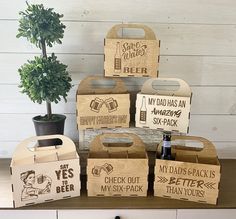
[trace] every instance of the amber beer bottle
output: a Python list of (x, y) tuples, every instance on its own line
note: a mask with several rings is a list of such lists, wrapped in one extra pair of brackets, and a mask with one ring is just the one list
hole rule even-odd
[(171, 151), (171, 132), (163, 132), (163, 143), (161, 153), (161, 159), (170, 160), (172, 160)]
[(147, 116), (146, 100), (146, 98), (144, 95), (142, 98), (142, 104), (140, 110), (140, 123), (142, 124), (146, 124)]
[(116, 47), (116, 52), (114, 58), (114, 69), (115, 73), (120, 73), (121, 71), (121, 57), (120, 46), (120, 42), (117, 42)]

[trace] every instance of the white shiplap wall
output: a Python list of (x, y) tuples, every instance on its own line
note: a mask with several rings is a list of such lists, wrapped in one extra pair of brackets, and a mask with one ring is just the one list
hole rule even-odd
[[(71, 90), (67, 103), (60, 103), (53, 108), (55, 112), (65, 113), (67, 117), (65, 134), (78, 140), (78, 133), (76, 129), (75, 110), (75, 95), (76, 87), (81, 79), (90, 74), (103, 75), (103, 40), (108, 30), (116, 23), (138, 22), (149, 25), (161, 41), (160, 77), (176, 77), (184, 79), (190, 84), (194, 94), (193, 99), (190, 127), (190, 134), (202, 136), (212, 140), (217, 147), (220, 157), (236, 157), (236, 38), (236, 2), (232, 0), (181, 0), (177, 1), (171, 0), (118, 0), (96, 0), (44, 0), (40, 1), (28, 1), (32, 3), (42, 3), (46, 6), (55, 8), (57, 12), (65, 14), (63, 20), (66, 26), (65, 36), (62, 45), (57, 45), (48, 51), (56, 52), (61, 61), (68, 65), (75, 87)], [(0, 157), (10, 157), (17, 143), (21, 140), (35, 134), (31, 119), (34, 115), (45, 112), (45, 106), (34, 104), (25, 96), (19, 92), (18, 86), (19, 82), (19, 76), (17, 70), (21, 65), (40, 51), (24, 39), (16, 39), (18, 24), (18, 12), (26, 7), (25, 0), (0, 0), (0, 27), (1, 31), (0, 40)], [(130, 91), (138, 90), (143, 81), (142, 79), (125, 79)], [(147, 132), (140, 130), (140, 135), (147, 139)], [(156, 132), (150, 132), (153, 136)]]

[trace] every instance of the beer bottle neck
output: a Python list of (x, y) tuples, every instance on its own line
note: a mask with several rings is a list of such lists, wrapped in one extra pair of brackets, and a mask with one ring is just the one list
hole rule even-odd
[(146, 97), (144, 96), (143, 95), (141, 108), (146, 108)]
[(121, 43), (117, 42), (116, 47), (116, 54), (120, 54), (120, 44)]
[(161, 158), (162, 159), (168, 160), (172, 160), (171, 151), (171, 147), (162, 147)]
[(163, 135), (163, 142), (161, 154), (161, 159), (172, 160), (171, 151), (171, 132), (164, 132)]

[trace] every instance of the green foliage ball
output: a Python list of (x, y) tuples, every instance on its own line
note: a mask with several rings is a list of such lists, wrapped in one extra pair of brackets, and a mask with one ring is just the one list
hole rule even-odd
[(27, 94), (32, 101), (40, 104), (44, 101), (58, 103), (61, 99), (62, 96), (66, 102), (67, 94), (72, 87), (71, 83), (72, 79), (71, 78), (66, 70), (67, 66), (59, 62), (54, 54), (46, 58), (44, 57), (36, 57), (32, 60), (28, 61), (29, 62), (25, 64), (18, 70), (19, 72), (21, 81), (19, 87), (22, 88), (21, 92)]
[(34, 44), (38, 47), (41, 48), (41, 41), (45, 41), (47, 46), (52, 47), (53, 43), (57, 43), (61, 44), (62, 43), (60, 39), (62, 39), (64, 35), (64, 33), (65, 25), (61, 23), (60, 18), (64, 17), (62, 15), (54, 12), (52, 8), (46, 8), (46, 10), (42, 4), (38, 5), (31, 5), (27, 3), (27, 8), (24, 12), (22, 11), (18, 14), (22, 15), (19, 21), (19, 25), (17, 37), (26, 37), (30, 42)]

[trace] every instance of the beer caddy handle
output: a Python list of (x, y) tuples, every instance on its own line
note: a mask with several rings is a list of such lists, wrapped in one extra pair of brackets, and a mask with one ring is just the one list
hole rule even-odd
[[(104, 134), (97, 135), (93, 140), (91, 143), (90, 151), (94, 151), (98, 152), (98, 151), (117, 152), (126, 151), (130, 153), (141, 152), (145, 152), (145, 146), (141, 138), (136, 135), (132, 133), (102, 133)], [(132, 140), (132, 145), (127, 147), (126, 146), (122, 147), (116, 147), (118, 146), (112, 147), (108, 147), (103, 144), (103, 140), (107, 138), (119, 139), (122, 138), (127, 138)]]
[[(13, 155), (13, 160), (16, 161), (29, 158), (34, 156), (45, 157), (43, 156), (48, 156), (52, 154), (56, 154), (61, 155), (76, 152), (76, 149), (74, 144), (72, 140), (69, 138), (63, 135), (46, 135), (44, 136), (36, 136), (28, 138), (24, 140), (17, 146), (15, 151)], [(62, 145), (54, 146), (50, 146), (38, 147), (38, 146), (31, 148), (34, 150), (30, 150), (28, 147), (30, 143), (35, 142), (39, 140), (47, 140), (49, 139), (59, 139), (62, 141)]]
[[(152, 78), (145, 81), (145, 82), (142, 87), (141, 92), (142, 94), (146, 94), (163, 95), (174, 96), (191, 97), (191, 96), (192, 93), (190, 87), (184, 80), (176, 78)], [(166, 82), (164, 83), (173, 82), (178, 82), (179, 85), (179, 89), (177, 90), (171, 90), (165, 91), (167, 90), (162, 90), (154, 89), (153, 87), (153, 83), (156, 82)]]
[[(217, 157), (217, 153), (215, 147), (212, 142), (202, 137), (192, 136), (182, 136), (172, 135), (171, 140), (172, 143), (175, 140), (185, 140), (189, 141), (189, 140), (197, 142), (201, 142), (203, 144), (203, 148), (200, 150), (197, 148), (191, 147), (191, 150), (188, 150), (188, 147), (184, 146), (174, 145), (172, 145), (172, 153), (175, 153), (181, 155), (197, 155), (198, 157), (215, 158)], [(161, 146), (162, 141), (161, 141), (158, 147), (158, 148), (159, 153), (161, 149), (160, 145)]]
[(144, 37), (137, 38), (137, 39), (152, 40), (156, 40), (156, 38), (155, 34), (152, 30), (152, 29), (145, 25), (139, 24), (119, 24), (114, 26), (113, 26), (107, 34), (106, 38), (109, 39), (114, 39), (121, 38), (118, 35), (118, 33), (119, 29), (124, 28), (132, 28), (145, 30), (144, 31), (145, 34)]
[[(105, 78), (101, 76), (88, 76), (80, 82), (78, 89), (78, 93), (76, 94), (107, 94), (112, 93), (116, 94), (123, 93), (127, 93), (127, 88), (126, 88), (124, 83), (121, 79), (117, 78)], [(96, 81), (94, 80), (108, 80), (115, 81), (115, 85), (114, 88), (101, 88), (103, 87), (97, 88), (93, 88), (92, 85), (92, 81)]]

